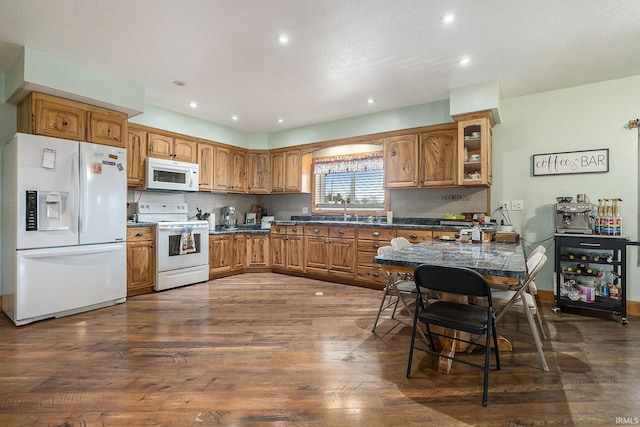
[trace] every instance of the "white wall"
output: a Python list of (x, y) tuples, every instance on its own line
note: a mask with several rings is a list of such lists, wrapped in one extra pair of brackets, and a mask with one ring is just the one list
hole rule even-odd
[[(543, 241), (548, 245), (555, 229), (554, 208), (555, 196), (568, 195), (575, 197), (579, 193), (586, 193), (592, 202), (600, 198), (622, 198), (620, 213), (623, 219), (623, 233), (633, 241), (638, 241), (638, 134), (637, 129), (628, 130), (625, 126), (629, 120), (637, 118), (640, 111), (640, 76), (501, 100), (502, 123), (494, 128), (493, 184), (492, 191), (493, 209), (497, 207), (498, 200), (524, 200), (523, 212), (510, 212), (511, 220), (528, 244)], [(535, 154), (596, 149), (609, 148), (609, 173), (544, 176), (531, 176), (531, 156)], [(636, 266), (637, 249), (630, 246), (627, 252), (629, 261), (628, 299), (640, 301), (640, 269)], [(551, 290), (554, 257), (552, 253), (537, 283), (539, 288)]]

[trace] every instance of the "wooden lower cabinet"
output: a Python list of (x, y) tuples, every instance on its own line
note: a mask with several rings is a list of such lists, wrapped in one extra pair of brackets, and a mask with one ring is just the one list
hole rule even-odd
[(370, 227), (360, 227), (357, 231), (357, 269), (356, 280), (366, 283), (372, 287), (379, 288), (383, 288), (387, 282), (387, 276), (385, 271), (379, 264), (375, 264), (373, 259), (377, 254), (378, 248), (390, 245), (391, 240), (396, 236), (396, 230), (392, 228)]
[(224, 235), (209, 235), (209, 276), (211, 280), (217, 274), (230, 272), (233, 264), (232, 259), (233, 254), (232, 251), (232, 239), (233, 235), (229, 234)]
[(155, 260), (155, 227), (133, 227), (127, 229), (127, 297), (151, 292), (155, 282), (155, 275), (156, 271)]
[(303, 272), (305, 270), (304, 257), (304, 225), (280, 225), (272, 224), (271, 229), (271, 237), (270, 241), (271, 249), (271, 261), (273, 269), (277, 271)]
[(270, 238), (269, 234), (263, 233), (259, 234), (255, 233), (253, 234), (247, 234), (245, 238), (246, 240), (246, 263), (245, 267), (250, 268), (271, 267), (270, 256)]
[(247, 239), (248, 235), (241, 233), (232, 235), (232, 261), (231, 270), (240, 270), (244, 269), (247, 265), (246, 261), (247, 259), (247, 243), (245, 239)]
[(307, 225), (304, 232), (305, 252), (305, 272), (321, 276), (328, 276), (350, 280), (355, 280), (356, 250), (355, 227), (346, 226), (323, 226)]

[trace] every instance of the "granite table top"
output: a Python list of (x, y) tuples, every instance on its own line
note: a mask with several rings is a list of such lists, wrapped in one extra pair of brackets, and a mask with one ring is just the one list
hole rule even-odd
[(449, 241), (433, 240), (417, 244), (385, 254), (374, 257), (375, 263), (385, 265), (414, 268), (422, 264), (431, 264), (470, 268), (485, 276), (493, 276), (515, 278), (523, 280), (526, 276), (526, 261), (521, 243), (514, 243), (488, 242), (476, 244), (472, 243), (461, 243), (453, 239)]

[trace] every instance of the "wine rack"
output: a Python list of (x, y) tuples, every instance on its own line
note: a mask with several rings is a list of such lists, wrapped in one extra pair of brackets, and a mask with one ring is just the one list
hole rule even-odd
[(627, 325), (626, 308), (626, 252), (627, 238), (618, 236), (572, 235), (563, 234), (555, 234), (555, 304), (553, 309), (554, 313), (560, 312), (562, 307), (570, 307), (611, 312), (618, 317), (623, 324)]

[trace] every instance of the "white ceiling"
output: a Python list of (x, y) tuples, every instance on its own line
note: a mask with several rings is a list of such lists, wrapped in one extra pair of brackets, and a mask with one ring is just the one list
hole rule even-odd
[[(12, 65), (22, 45), (143, 84), (147, 103), (246, 131), (268, 132), (446, 99), (451, 88), (497, 79), (504, 98), (640, 74), (640, 56), (637, 51), (640, 38), (640, 0), (631, 0), (253, 0), (0, 0), (0, 74)], [(294, 39), (290, 46), (278, 46), (275, 36), (284, 31)], [(450, 11), (458, 16), (450, 26), (440, 22), (440, 17)], [(463, 56), (469, 56), (471, 63), (463, 68), (458, 63)], [(187, 105), (192, 99), (200, 105), (196, 111)], [(182, 80), (188, 84), (179, 88), (172, 81)], [(368, 97), (376, 99), (374, 104), (366, 103)]]

